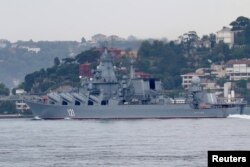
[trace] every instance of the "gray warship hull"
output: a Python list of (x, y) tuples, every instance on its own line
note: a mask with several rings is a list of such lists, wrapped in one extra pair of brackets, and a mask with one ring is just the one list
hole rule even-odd
[(43, 98), (34, 98), (38, 101), (27, 101), (35, 117), (43, 119), (64, 119), (68, 118), (75, 119), (127, 119), (178, 118), (226, 118), (230, 113), (243, 114), (244, 103), (240, 101), (225, 100), (219, 101), (214, 93), (203, 92), (199, 77), (193, 77), (188, 91), (187, 100), (187, 104), (168, 104), (168, 99), (164, 97), (161, 81), (153, 78), (139, 78), (134, 76), (134, 71), (132, 63), (130, 69), (130, 77), (123, 76), (121, 80), (117, 79), (111, 57), (106, 50), (105, 51), (100, 58), (100, 63), (96, 70), (93, 73), (93, 78), (88, 76), (80, 76), (81, 82), (81, 89), (77, 92), (52, 92)]
[(70, 106), (54, 105), (42, 104), (34, 102), (27, 102), (30, 107), (32, 108), (33, 116), (37, 118), (46, 119), (159, 119), (182, 118), (224, 118), (231, 114), (240, 114), (240, 107), (226, 108), (221, 108), (199, 109), (191, 109), (189, 105), (185, 104), (151, 105), (152, 104), (144, 105), (126, 105), (108, 106), (110, 105), (104, 106)]

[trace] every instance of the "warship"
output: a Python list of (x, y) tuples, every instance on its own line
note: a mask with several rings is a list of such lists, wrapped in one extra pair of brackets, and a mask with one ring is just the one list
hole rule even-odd
[(32, 100), (24, 99), (31, 109), (34, 117), (38, 119), (152, 119), (181, 118), (226, 118), (230, 113), (241, 114), (244, 112), (245, 102), (241, 99), (228, 101), (226, 100), (217, 98), (215, 94), (203, 91), (199, 77), (193, 77), (186, 99), (187, 103), (185, 104), (173, 104), (169, 103), (169, 99), (163, 95), (163, 90), (161, 82), (159, 79), (149, 78), (141, 78), (135, 77), (134, 72), (133, 63), (131, 63), (129, 76), (123, 76), (119, 81), (117, 78), (112, 61), (111, 55), (105, 49), (100, 58), (100, 62), (95, 71), (93, 71), (93, 77), (80, 76), (81, 80), (81, 88), (76, 92), (62, 92), (58, 93), (54, 92), (47, 94), (46, 98), (33, 98)]

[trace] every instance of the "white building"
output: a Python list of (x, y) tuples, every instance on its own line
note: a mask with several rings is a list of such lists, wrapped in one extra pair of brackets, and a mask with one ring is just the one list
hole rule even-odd
[(102, 34), (97, 34), (93, 36), (92, 37), (92, 41), (98, 43), (96, 42), (101, 42), (108, 41), (108, 37), (106, 35)]
[(36, 54), (40, 52), (41, 50), (42, 49), (33, 47), (23, 46), (19, 46), (19, 48), (25, 49), (29, 52), (31, 52), (36, 53)]
[(246, 79), (250, 78), (250, 59), (243, 59), (239, 60), (231, 60), (226, 63), (226, 75), (229, 76), (230, 80), (237, 80)]
[(222, 41), (226, 44), (228, 44), (230, 48), (232, 48), (234, 44), (234, 33), (235, 32), (231, 31), (231, 29), (227, 27), (223, 27), (222, 30), (218, 31), (216, 35), (216, 43), (220, 43), (218, 42)]
[(191, 84), (191, 81), (194, 76), (202, 77), (203, 75), (202, 74), (194, 73), (189, 73), (181, 75), (182, 79), (182, 85), (184, 89), (188, 89)]
[(202, 89), (209, 90), (218, 90), (219, 88), (219, 86), (213, 81), (212, 81), (206, 77), (210, 75), (209, 74), (203, 73), (204, 74), (199, 73), (195, 72), (197, 73), (189, 73), (181, 75), (182, 79), (182, 85), (184, 89), (188, 89), (191, 84), (191, 81), (194, 76), (198, 76), (201, 80), (201, 86), (204, 88)]

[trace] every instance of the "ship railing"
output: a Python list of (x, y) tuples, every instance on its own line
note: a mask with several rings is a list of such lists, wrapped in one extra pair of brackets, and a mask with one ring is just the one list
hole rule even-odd
[(247, 102), (242, 98), (218, 98), (217, 101), (218, 104), (244, 104)]

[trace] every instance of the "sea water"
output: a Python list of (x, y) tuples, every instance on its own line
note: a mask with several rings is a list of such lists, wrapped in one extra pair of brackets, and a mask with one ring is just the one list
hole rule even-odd
[(229, 118), (223, 119), (159, 119), (137, 120), (61, 120), (54, 121), (23, 119), (0, 119), (0, 167), (89, 167), (160, 167), (202, 167), (207, 166), (207, 150), (250, 150), (250, 123), (249, 116), (230, 116)]

